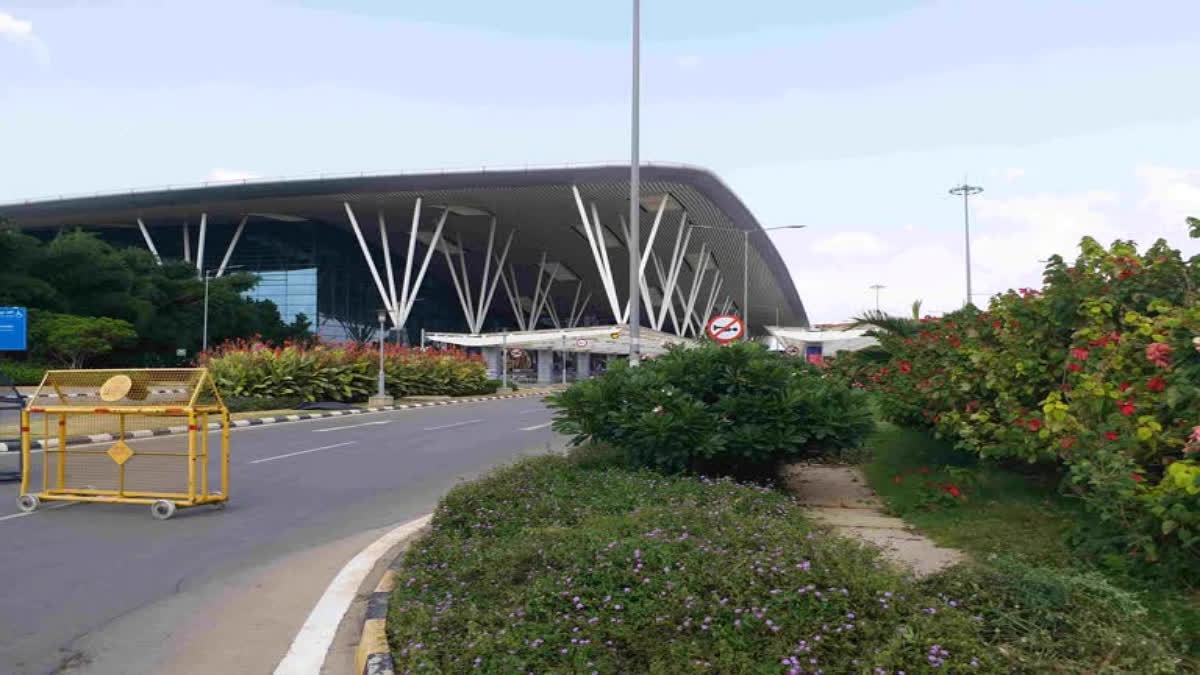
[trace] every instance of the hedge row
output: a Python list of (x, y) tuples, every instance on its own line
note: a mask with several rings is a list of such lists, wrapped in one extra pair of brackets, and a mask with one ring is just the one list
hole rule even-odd
[[(307, 401), (354, 402), (364, 400), (376, 392), (379, 357), (377, 346), (366, 344), (331, 345), (287, 343), (276, 347), (257, 340), (237, 340), (222, 345), (199, 359), (210, 370), (220, 391), (227, 396), (247, 397), (297, 398)], [(394, 397), (421, 395), (472, 395), (495, 392), (496, 382), (487, 378), (485, 366), (481, 359), (458, 350), (422, 350), (386, 344), (384, 357), (387, 392)]]

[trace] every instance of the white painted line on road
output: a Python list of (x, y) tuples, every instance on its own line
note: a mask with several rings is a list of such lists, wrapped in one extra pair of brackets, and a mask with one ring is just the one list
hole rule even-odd
[(326, 450), (328, 450), (355, 444), (357, 441), (351, 441), (300, 451), (264, 458), (248, 462), (248, 464), (256, 464), (275, 460), (290, 457)]
[(309, 675), (320, 672), (339, 625), (352, 603), (365, 580), (380, 558), (396, 545), (417, 532), (431, 520), (432, 513), (402, 524), (391, 530), (355, 556), (333, 579), (296, 635), (288, 651), (275, 670), (275, 675)]
[[(4, 521), (22, 517), (35, 515), (38, 511), (32, 512), (23, 512), (0, 517), (0, 521)], [(77, 505), (80, 502), (63, 502), (63, 503), (47, 506), (42, 510), (55, 510)]]
[(528, 427), (521, 428), (520, 430), (525, 431), (531, 431), (540, 429), (545, 428), (551, 426), (551, 421), (546, 423)]
[(438, 426), (425, 428), (424, 431), (432, 431), (453, 428), (481, 422), (484, 420), (482, 419), (473, 419), (460, 422)]
[(377, 421), (365, 422), (340, 426), (334, 427), (330, 427), (319, 429), (313, 429), (312, 432), (317, 433), (355, 428), (367, 426), (389, 424), (391, 420), (381, 420)]

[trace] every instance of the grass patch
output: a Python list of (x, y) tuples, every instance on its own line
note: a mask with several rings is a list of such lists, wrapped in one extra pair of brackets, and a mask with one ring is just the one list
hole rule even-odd
[[(940, 544), (960, 548), (972, 554), (983, 575), (1024, 575), (1036, 567), (1063, 575), (1105, 580), (1115, 591), (1128, 594), (1145, 608), (1147, 619), (1170, 649), (1183, 656), (1185, 672), (1200, 672), (1200, 595), (1176, 581), (1155, 576), (1152, 570), (1138, 569), (1111, 555), (1094, 555), (1072, 545), (1082, 526), (1097, 526), (1079, 504), (1058, 491), (1059, 478), (1049, 469), (1041, 471), (1027, 467), (1009, 467), (976, 459), (921, 431), (882, 424), (870, 443), (874, 456), (863, 466), (869, 483), (882, 496), (894, 514), (904, 518)], [(961, 489), (965, 500), (946, 500), (944, 486), (953, 484)]]
[(882, 563), (876, 552), (814, 526), (789, 496), (763, 487), (617, 468), (612, 454), (592, 447), (572, 456), (529, 459), (452, 490), (437, 508), (430, 534), (412, 545), (401, 562), (388, 620), (389, 641), (399, 672), (640, 672), (795, 673), (950, 672), (1175, 672), (1177, 662), (1143, 622), (1145, 611), (1131, 594), (1114, 589), (1101, 577), (1027, 570), (1019, 574), (969, 566), (917, 582)]

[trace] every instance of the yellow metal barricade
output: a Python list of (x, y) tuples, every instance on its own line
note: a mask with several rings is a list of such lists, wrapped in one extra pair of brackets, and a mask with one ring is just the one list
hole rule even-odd
[[(223, 505), (229, 497), (229, 413), (206, 369), (49, 370), (21, 416), (22, 477), (18, 504), (22, 511), (33, 511), (44, 501), (70, 501), (148, 504), (155, 519), (169, 519), (177, 508), (204, 504)], [(220, 489), (210, 491), (210, 475), (214, 471), (219, 472)], [(34, 446), (42, 449), (42, 462), (30, 461)], [(209, 438), (219, 429), (218, 439)], [(210, 452), (215, 444), (220, 452)]]

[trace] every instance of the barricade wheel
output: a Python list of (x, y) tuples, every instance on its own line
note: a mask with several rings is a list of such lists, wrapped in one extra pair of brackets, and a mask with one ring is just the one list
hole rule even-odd
[(29, 494), (19, 495), (17, 500), (17, 504), (20, 511), (27, 513), (34, 512), (40, 505), (40, 500), (37, 496)]
[(151, 505), (150, 509), (153, 517), (159, 520), (166, 520), (172, 517), (176, 510), (175, 504), (167, 500), (158, 500)]

